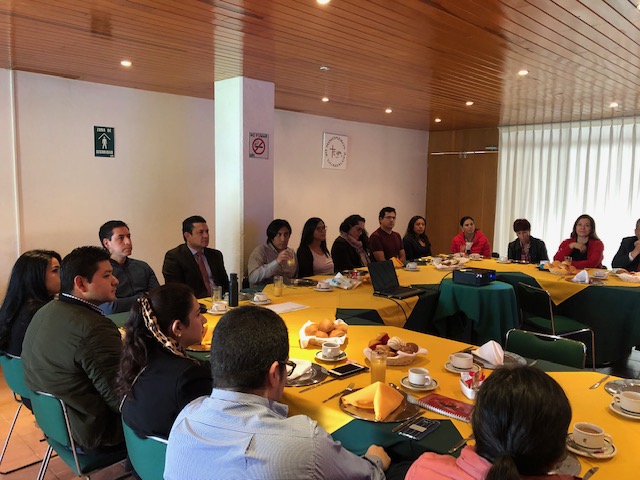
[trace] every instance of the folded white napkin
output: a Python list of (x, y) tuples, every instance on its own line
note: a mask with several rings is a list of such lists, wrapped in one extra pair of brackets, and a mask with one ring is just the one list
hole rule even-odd
[(500, 344), (492, 340), (484, 344), (474, 351), (472, 353), (493, 365), (504, 365), (504, 351)]
[[(296, 366), (292, 373), (287, 377), (287, 380), (290, 381), (294, 380), (303, 375), (307, 373), (311, 370), (311, 362), (307, 360), (291, 358), (290, 360), (296, 364)], [(291, 367), (287, 367), (288, 370)]]
[(334, 278), (328, 279), (327, 281), (331, 286), (340, 288), (345, 289), (351, 289), (355, 288), (362, 283), (361, 281), (349, 278), (344, 276), (340, 273), (337, 273)]
[(589, 276), (586, 270), (583, 270), (576, 274), (572, 280), (573, 282), (578, 283), (588, 284), (589, 282)]

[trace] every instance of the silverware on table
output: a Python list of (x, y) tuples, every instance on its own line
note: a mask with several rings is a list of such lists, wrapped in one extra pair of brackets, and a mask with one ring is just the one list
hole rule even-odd
[(599, 387), (601, 383), (605, 381), (609, 378), (610, 378), (610, 375), (606, 375), (598, 381), (596, 383), (589, 387), (589, 389), (595, 389)]
[(330, 378), (330, 379), (322, 381), (303, 389), (299, 391), (299, 393), (303, 393), (307, 391), (311, 390), (317, 387), (322, 386), (333, 381), (338, 380), (338, 378)]
[(410, 424), (423, 414), (423, 412), (419, 411), (413, 415), (403, 422), (398, 425), (392, 429), (392, 433), (394, 433), (398, 431), (406, 426)]
[(464, 438), (450, 449), (449, 449), (447, 453), (449, 454), (453, 454), (454, 453), (458, 450), (462, 448), (466, 445), (468, 441), (472, 440), (474, 438), (473, 434), (472, 434), (465, 438)]
[(405, 395), (408, 403), (412, 404), (424, 409), (424, 408), (414, 396), (403, 391), (395, 384), (390, 382), (389, 385), (390, 386), (395, 389), (399, 391)]
[(325, 403), (332, 399), (337, 397), (343, 394), (352, 392), (355, 385), (355, 382), (351, 382), (345, 389), (334, 394), (329, 397), (321, 403)]
[(593, 467), (587, 471), (583, 478), (583, 480), (587, 480), (591, 478), (599, 469), (599, 467)]

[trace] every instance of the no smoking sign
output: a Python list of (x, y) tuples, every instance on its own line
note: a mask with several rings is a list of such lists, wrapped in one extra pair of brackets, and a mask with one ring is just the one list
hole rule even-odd
[(260, 133), (250, 133), (249, 142), (249, 157), (254, 158), (269, 159), (269, 135)]

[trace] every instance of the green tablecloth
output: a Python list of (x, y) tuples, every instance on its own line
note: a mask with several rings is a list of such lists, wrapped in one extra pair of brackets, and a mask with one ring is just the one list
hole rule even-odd
[[(573, 318), (585, 324), (594, 331), (595, 338), (596, 363), (601, 364), (612, 363), (626, 356), (634, 345), (640, 345), (640, 289), (631, 287), (589, 286), (558, 305), (556, 311), (560, 314)], [(525, 274), (513, 272), (497, 273), (498, 278), (515, 286), (519, 282), (539, 286), (535, 279)]]
[(512, 328), (517, 328), (519, 324), (517, 301), (513, 287), (507, 283), (495, 281), (488, 285), (480, 287), (455, 283), (450, 279), (444, 279), (441, 284), (440, 296), (432, 325), (438, 335), (473, 344), (480, 345), (490, 340), (503, 344), (506, 332)]

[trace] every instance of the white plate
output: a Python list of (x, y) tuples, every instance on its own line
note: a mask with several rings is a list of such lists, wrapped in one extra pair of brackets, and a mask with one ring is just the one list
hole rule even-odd
[(330, 287), (325, 289), (321, 289), (316, 287), (313, 289), (318, 292), (329, 292), (333, 291), (333, 288)]
[(613, 402), (609, 405), (611, 410), (612, 410), (619, 415), (623, 416), (623, 417), (635, 420), (640, 420), (640, 413), (635, 413), (624, 409), (614, 402)]
[(616, 453), (616, 449), (612, 442), (609, 439), (605, 438), (604, 446), (600, 449), (589, 449), (581, 447), (573, 441), (573, 433), (568, 433), (567, 437), (566, 448), (571, 452), (581, 456), (600, 459), (607, 459), (613, 457)]
[(419, 268), (411, 269), (404, 267), (403, 270), (410, 272), (416, 272), (420, 271)]
[(497, 259), (496, 258), (496, 263), (503, 264), (508, 264), (512, 263), (512, 260), (501, 261)]
[(321, 350), (316, 352), (315, 356), (316, 360), (317, 360), (325, 362), (333, 363), (345, 360), (347, 359), (347, 355), (346, 352), (342, 351), (341, 352), (338, 356), (331, 358), (324, 357)]
[(461, 369), (454, 366), (449, 362), (447, 362), (444, 367), (448, 371), (452, 373), (474, 372), (478, 372), (482, 369), (479, 365), (474, 363), (472, 367), (467, 369)]
[(211, 309), (207, 310), (207, 313), (214, 315), (222, 315), (226, 313), (231, 309), (227, 308), (226, 310), (218, 311), (220, 310), (215, 310)]
[(426, 385), (422, 386), (417, 386), (410, 383), (407, 377), (402, 378), (401, 383), (404, 388), (415, 391), (428, 391), (433, 390), (438, 387), (438, 382), (432, 378), (430, 383)]
[(269, 304), (273, 301), (270, 299), (267, 300), (263, 301), (255, 301), (251, 300), (250, 303), (252, 303), (254, 305), (259, 305), (257, 306)]

